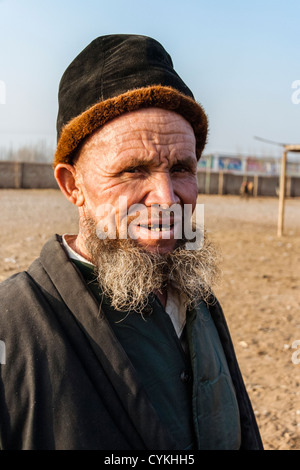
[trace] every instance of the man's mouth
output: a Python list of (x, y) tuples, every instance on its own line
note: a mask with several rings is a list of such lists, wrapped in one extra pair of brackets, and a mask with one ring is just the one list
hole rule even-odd
[(154, 221), (146, 221), (143, 223), (141, 222), (136, 225), (132, 232), (133, 236), (141, 239), (162, 241), (163, 240), (173, 240), (178, 237), (178, 233), (179, 224), (174, 220), (169, 221), (159, 220)]
[(140, 224), (137, 226), (141, 227), (150, 231), (159, 232), (164, 232), (173, 230), (174, 226), (174, 223), (170, 224)]

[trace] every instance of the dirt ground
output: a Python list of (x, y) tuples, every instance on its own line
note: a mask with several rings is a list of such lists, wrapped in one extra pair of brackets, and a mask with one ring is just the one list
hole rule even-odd
[[(285, 229), (283, 238), (277, 238), (277, 222), (278, 202), (277, 198), (255, 198), (244, 200), (237, 196), (199, 196), (199, 202), (204, 204), (206, 229), (211, 237), (218, 245), (222, 254), (222, 280), (215, 290), (225, 312), (242, 372), (256, 415), (265, 448), (269, 450), (285, 450), (300, 449), (300, 355), (296, 353), (300, 348), (294, 341), (300, 341), (300, 199), (286, 200)], [(26, 269), (39, 253), (44, 242), (54, 233), (77, 233), (77, 216), (75, 208), (67, 202), (58, 190), (0, 190), (1, 226), (0, 238), (1, 248), (0, 281), (20, 270)]]

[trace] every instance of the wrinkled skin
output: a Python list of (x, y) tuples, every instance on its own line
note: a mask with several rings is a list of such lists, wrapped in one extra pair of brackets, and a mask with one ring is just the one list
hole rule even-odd
[[(133, 204), (142, 204), (147, 208), (140, 224), (134, 227), (137, 243), (147, 250), (165, 253), (172, 251), (176, 245), (172, 224), (168, 227), (164, 227), (164, 232), (158, 229), (154, 230), (150, 228), (150, 207), (156, 204), (167, 208), (175, 204), (182, 206), (189, 203), (194, 211), (197, 197), (197, 174), (196, 141), (192, 127), (183, 117), (173, 112), (155, 108), (149, 108), (125, 114), (115, 119), (93, 134), (86, 140), (74, 165), (60, 164), (56, 167), (55, 174), (59, 185), (64, 193), (71, 202), (79, 207), (80, 221), (84, 220), (87, 215), (95, 220), (99, 206), (109, 204), (114, 207), (118, 217), (119, 213), (119, 196), (126, 197), (128, 210)], [(88, 254), (84, 242), (84, 230), (79, 230), (78, 236), (68, 241), (77, 252), (88, 258)], [(122, 221), (116, 217), (117, 225)]]

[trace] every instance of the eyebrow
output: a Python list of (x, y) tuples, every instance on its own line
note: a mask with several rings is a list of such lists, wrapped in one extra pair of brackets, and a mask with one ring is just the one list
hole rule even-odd
[(122, 163), (121, 164), (122, 167), (128, 168), (132, 168), (140, 166), (149, 166), (152, 164), (152, 160), (144, 158), (132, 157), (130, 157), (130, 158)]
[(197, 162), (196, 158), (195, 158), (191, 156), (186, 156), (182, 158), (180, 158), (176, 157), (174, 164), (178, 164), (179, 163), (187, 165), (191, 167), (197, 166)]
[[(134, 157), (130, 157), (127, 161), (122, 164), (121, 163), (122, 168), (135, 168), (141, 166), (145, 167), (149, 167), (153, 164), (153, 160), (144, 158), (140, 158), (136, 157), (132, 156)], [(183, 157), (175, 157), (174, 162), (172, 162), (172, 166), (179, 164), (183, 164), (189, 166), (189, 167), (193, 167), (197, 166), (197, 162), (195, 158), (191, 156), (187, 156)]]

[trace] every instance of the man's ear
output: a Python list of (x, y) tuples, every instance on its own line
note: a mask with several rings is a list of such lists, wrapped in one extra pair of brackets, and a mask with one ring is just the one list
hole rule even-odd
[(54, 174), (58, 184), (61, 190), (68, 200), (78, 207), (82, 206), (84, 203), (84, 197), (79, 179), (75, 169), (73, 165), (61, 163), (55, 167)]

